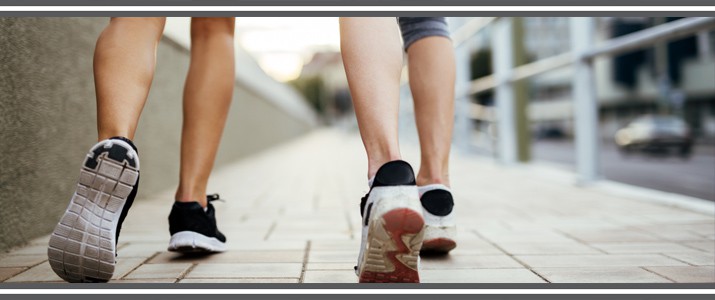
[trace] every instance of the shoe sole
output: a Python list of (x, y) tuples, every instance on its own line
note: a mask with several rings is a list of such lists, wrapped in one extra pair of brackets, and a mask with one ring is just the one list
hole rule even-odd
[(49, 263), (53, 271), (64, 280), (70, 282), (106, 282), (111, 280), (115, 267), (116, 240), (115, 236), (120, 216), (128, 197), (136, 185), (139, 174), (139, 161), (134, 150), (124, 141), (112, 140), (96, 145), (91, 149), (81, 171), (76, 190), (64, 214), (55, 228), (50, 238), (48, 252)]
[(168, 251), (183, 253), (212, 253), (223, 252), (227, 250), (225, 243), (222, 242), (215, 238), (205, 236), (199, 233), (188, 231), (183, 231), (173, 234), (169, 243)]
[(453, 215), (443, 216), (435, 216), (423, 209), (423, 214), (425, 218), (426, 222), (425, 228), (424, 241), (422, 246), (421, 253), (428, 254), (446, 254), (457, 247), (456, 238), (456, 227), (454, 217)]
[(369, 239), (363, 263), (363, 268), (359, 276), (359, 283), (419, 283), (418, 262), (424, 231), (424, 220), (420, 212), (407, 208), (397, 208), (387, 212), (376, 222), (371, 222), (368, 235)]
[(445, 254), (456, 248), (457, 244), (454, 240), (446, 238), (434, 238), (436, 239), (425, 240), (422, 245), (421, 253), (430, 254)]

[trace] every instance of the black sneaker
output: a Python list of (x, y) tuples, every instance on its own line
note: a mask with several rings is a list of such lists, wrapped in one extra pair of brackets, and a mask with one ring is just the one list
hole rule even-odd
[(137, 193), (139, 176), (139, 160), (136, 148), (130, 140), (120, 137), (114, 137), (100, 142), (93, 146), (87, 156), (80, 171), (79, 183), (66, 211), (55, 228), (50, 238), (48, 250), (49, 263), (54, 272), (66, 282), (108, 282), (114, 273), (115, 265), (116, 247), (121, 227)]
[(211, 202), (219, 199), (219, 194), (207, 195), (207, 206), (206, 210), (197, 202), (174, 202), (172, 209), (169, 216), (169, 221), (171, 238), (169, 244), (168, 251), (187, 253), (202, 253), (222, 252), (226, 251), (226, 237), (217, 229), (215, 214), (215, 210)]
[(363, 218), (362, 241), (356, 272), (361, 283), (394, 282), (419, 283), (419, 254), (422, 243), (424, 231), (424, 221), (417, 188), (413, 171), (410, 165), (406, 162), (399, 160), (389, 162), (380, 167), (372, 183), (369, 193), (362, 199), (360, 207)]

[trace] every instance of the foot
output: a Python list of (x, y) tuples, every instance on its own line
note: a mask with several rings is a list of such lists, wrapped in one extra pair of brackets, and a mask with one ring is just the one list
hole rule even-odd
[(115, 268), (116, 247), (120, 230), (127, 213), (133, 202), (137, 192), (139, 175), (139, 160), (136, 149), (128, 139), (120, 138), (113, 138), (99, 142), (91, 148), (80, 170), (79, 182), (67, 209), (52, 233), (49, 243), (48, 252), (49, 263), (54, 272), (66, 282), (106, 282), (110, 280)]
[(360, 283), (375, 282), (400, 282), (415, 283), (419, 282), (419, 252), (422, 244), (424, 221), (419, 201), (419, 197), (412, 168), (407, 162), (397, 160), (386, 163), (376, 173), (369, 192), (361, 201), (361, 212), (363, 217), (362, 242), (356, 270)]
[(226, 251), (226, 238), (218, 229), (216, 223), (215, 210), (211, 202), (219, 199), (218, 194), (207, 195), (207, 206), (205, 210), (198, 202), (175, 202), (169, 216), (170, 231), (171, 237), (169, 244), (168, 251), (184, 253), (207, 253), (222, 252)]
[(424, 240), (421, 250), (424, 253), (434, 253), (445, 254), (456, 247), (456, 223), (453, 208), (454, 204), (451, 192), (449, 188), (441, 184), (433, 184), (418, 187), (425, 221), (425, 227)]

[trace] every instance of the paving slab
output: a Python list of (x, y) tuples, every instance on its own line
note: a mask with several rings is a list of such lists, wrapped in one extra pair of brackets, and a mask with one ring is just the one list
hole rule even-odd
[(63, 280), (53, 272), (48, 262), (44, 262), (40, 264), (24, 271), (6, 280), (5, 282), (62, 282)]
[(263, 283), (267, 284), (284, 283), (298, 283), (300, 279), (296, 278), (223, 278), (201, 279), (187, 278), (179, 281), (179, 283), (192, 283), (196, 284), (207, 283)]
[(461, 269), (457, 270), (425, 270), (420, 273), (421, 282), (430, 283), (502, 283), (506, 282), (513, 283), (541, 283), (546, 282), (541, 278), (528, 269)]
[(358, 278), (354, 270), (309, 270), (305, 272), (304, 283), (358, 283)]
[(509, 256), (501, 254), (503, 255), (445, 255), (437, 256), (433, 255), (427, 256), (422, 256), (421, 261), (421, 266), (423, 270), (436, 269), (443, 269), (447, 270), (458, 269), (487, 269), (510, 268), (523, 268), (523, 266)]
[(665, 253), (665, 255), (687, 263), (692, 265), (703, 266), (711, 266), (715, 265), (715, 253), (691, 252), (687, 253)]
[(578, 242), (572, 241), (565, 242), (500, 242), (496, 244), (508, 253), (513, 255), (534, 254), (552, 255), (557, 254), (598, 254), (603, 253), (595, 248)]
[(171, 252), (162, 252), (147, 261), (148, 264), (183, 263), (200, 263), (204, 264), (209, 263), (284, 263), (288, 262), (301, 263), (305, 260), (305, 252), (302, 250), (251, 250), (249, 251), (239, 250), (230, 251), (208, 255), (188, 255)]
[(25, 268), (20, 268), (16, 267), (14, 268), (0, 268), (0, 282), (2, 282), (9, 278), (10, 278), (26, 270)]
[(666, 283), (672, 281), (639, 267), (580, 267), (578, 268), (535, 268), (534, 271), (552, 283)]
[[(599, 191), (548, 175), (544, 168), (503, 166), (486, 157), (454, 151), (450, 168), (457, 220), (457, 248), (447, 257), (422, 257), (421, 282), (521, 283), (529, 282), (710, 282), (714, 280), (715, 216)], [(316, 132), (227, 165), (217, 166), (209, 181), (209, 189), (227, 200), (215, 203), (218, 225), (227, 237), (227, 252), (208, 256), (186, 256), (166, 251), (169, 238), (167, 221), (174, 190), (170, 189), (137, 200), (125, 221), (120, 239), (114, 283), (158, 282), (201, 283), (246, 283), (357, 282), (353, 269), (359, 252), (362, 225), (358, 207), (360, 199), (368, 190), (365, 176), (366, 160), (360, 138), (355, 132), (327, 129)], [(34, 239), (24, 246), (0, 255), (0, 282), (61, 282), (47, 264), (46, 250), (48, 235)], [(419, 168), (419, 147), (413, 143), (402, 143), (403, 158)]]
[(701, 252), (685, 245), (674, 243), (676, 242), (619, 242), (615, 243), (592, 243), (590, 246), (601, 250), (607, 253), (617, 254), (632, 253), (648, 254), (661, 253), (686, 253)]
[(298, 263), (222, 263), (218, 264), (197, 264), (184, 278), (190, 279), (195, 278), (300, 278), (302, 269), (302, 264)]
[(354, 271), (354, 267), (356, 264), (356, 262), (333, 263), (310, 263), (310, 262), (306, 264), (306, 270), (343, 270)]
[(9, 255), (3, 257), (0, 261), (0, 267), (30, 267), (35, 266), (47, 260), (47, 254), (37, 254), (25, 255), (21, 252), (14, 252)]
[(181, 278), (184, 273), (193, 265), (189, 263), (184, 263), (176, 264), (144, 264), (135, 269), (122, 279), (171, 279), (175, 280)]
[(588, 267), (607, 266), (611, 267), (634, 266), (686, 266), (687, 264), (682, 262), (662, 255), (652, 254), (617, 254), (609, 255), (604, 254), (600, 255), (519, 255), (514, 257), (532, 268), (547, 267)]
[(679, 283), (711, 283), (715, 282), (715, 267), (711, 266), (686, 266), (682, 267), (646, 267), (646, 269)]

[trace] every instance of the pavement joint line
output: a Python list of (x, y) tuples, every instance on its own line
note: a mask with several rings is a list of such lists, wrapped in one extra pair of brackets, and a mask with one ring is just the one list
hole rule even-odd
[[(683, 242), (685, 243), (680, 243), (681, 246), (694, 250), (695, 250), (701, 253), (705, 253), (708, 254), (709, 252), (705, 250), (694, 247), (687, 244), (687, 242)], [(712, 242), (715, 243), (715, 241)]]
[(184, 279), (191, 271), (198, 266), (198, 263), (192, 263), (189, 267), (177, 276), (176, 281), (175, 279), (174, 283), (177, 283)]
[[(135, 267), (119, 278), (117, 279), (119, 280), (124, 279), (130, 274), (136, 270), (140, 267), (146, 264), (148, 264), (149, 261), (157, 256), (162, 252), (156, 252), (147, 258)], [(116, 268), (116, 263), (115, 266)]]
[(591, 245), (591, 244), (585, 241), (583, 241), (572, 235), (568, 233), (562, 231), (558, 229), (552, 229), (555, 231), (570, 239), (574, 240), (574, 241), (587, 247), (595, 250), (604, 254), (610, 254), (606, 251), (601, 249)]
[(651, 270), (647, 268), (649, 267), (640, 267), (643, 269), (651, 273), (666, 279), (674, 283), (677, 283), (677, 281), (669, 277), (654, 271), (655, 270)]
[(687, 264), (687, 265), (696, 267), (699, 266), (677, 258), (672, 256), (665, 253), (656, 253), (671, 259)]
[(513, 227), (506, 222), (507, 221), (500, 220), (499, 223), (500, 224), (507, 229), (512, 230), (513, 230)]
[(45, 259), (41, 261), (41, 262), (33, 264), (29, 266), (21, 266), (18, 268), (24, 268), (24, 270), (6, 279), (5, 281), (20, 275), (28, 271), (33, 268), (42, 264), (49, 261), (47, 260), (49, 259)]
[(5, 279), (0, 281), (0, 283), (4, 282), (25, 272), (31, 268), (25, 267), (18, 267), (20, 268), (24, 269), (23, 270), (17, 273), (16, 274)]
[(266, 241), (267, 241), (270, 236), (273, 232), (275, 228), (277, 225), (277, 221), (273, 221), (266, 234), (263, 240)]
[(305, 251), (303, 259), (302, 266), (301, 274), (299, 278), (299, 283), (303, 283), (304, 282), (305, 274), (306, 273), (308, 260), (311, 247), (311, 242), (309, 239), (306, 243)]
[[(653, 233), (640, 227), (636, 226), (628, 226), (629, 229), (639, 232), (657, 239), (661, 241), (670, 242), (680, 244), (680, 241), (670, 239), (666, 237), (658, 235), (657, 233)], [(688, 232), (687, 229), (686, 232)]]
[[(505, 206), (507, 206), (511, 211), (511, 212), (520, 217), (526, 220), (531, 221), (538, 221), (536, 220), (535, 220), (528, 214), (521, 210), (521, 209), (510, 204), (506, 204)], [(560, 214), (556, 211), (553, 212), (555, 212), (558, 214)]]
[(354, 233), (354, 228), (352, 225), (350, 217), (350, 214), (348, 210), (344, 210), (347, 224), (349, 232), (350, 232), (350, 240), (352, 240), (355, 238)]
[(543, 280), (547, 283), (551, 283), (551, 281), (546, 278), (534, 270), (533, 271), (532, 267), (524, 262), (517, 258), (512, 254), (508, 252), (497, 244), (482, 235), (476, 230), (473, 229), (472, 232), (485, 241), (490, 244), (494, 247), (501, 251), (515, 261), (534, 274)]
[(251, 201), (252, 206), (255, 207), (259, 206), (262, 202), (261, 199), (264, 199), (269, 193), (270, 189), (266, 187), (267, 188), (263, 188), (261, 192)]

